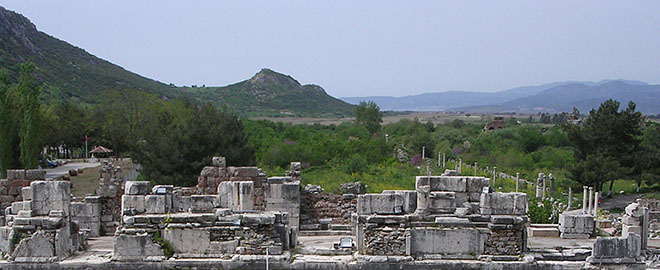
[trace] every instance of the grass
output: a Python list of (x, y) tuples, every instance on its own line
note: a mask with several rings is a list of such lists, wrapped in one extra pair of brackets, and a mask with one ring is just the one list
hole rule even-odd
[(86, 168), (80, 173), (76, 176), (70, 177), (72, 186), (71, 191), (74, 197), (82, 198), (83, 196), (94, 194), (99, 185), (100, 176), (98, 172), (99, 167), (95, 167), (93, 168)]

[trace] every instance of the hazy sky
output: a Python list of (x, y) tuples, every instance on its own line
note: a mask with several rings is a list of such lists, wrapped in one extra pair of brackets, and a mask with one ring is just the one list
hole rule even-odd
[(248, 78), (264, 67), (291, 75), (303, 84), (312, 83), (320, 85), (332, 96), (402, 95), (453, 90), (495, 91), (514, 87), (569, 80), (634, 79), (656, 84), (660, 82), (660, 1), (353, 1), (124, 1), (54, 0), (38, 1), (0, 0), (0, 5), (25, 15), (42, 31), (134, 72), (166, 83), (215, 86), (231, 84)]

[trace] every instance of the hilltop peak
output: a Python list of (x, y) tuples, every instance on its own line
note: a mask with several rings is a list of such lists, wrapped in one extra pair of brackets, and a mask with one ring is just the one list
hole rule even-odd
[(287, 86), (294, 87), (301, 87), (300, 83), (289, 75), (282, 74), (267, 68), (263, 68), (251, 78), (247, 82), (253, 85), (264, 87), (268, 86), (277, 85)]

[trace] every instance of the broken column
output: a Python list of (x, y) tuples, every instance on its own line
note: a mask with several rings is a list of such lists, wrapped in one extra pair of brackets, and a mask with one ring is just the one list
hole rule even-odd
[(540, 198), (542, 197), (543, 189), (544, 174), (543, 173), (539, 173), (536, 184), (536, 198)]
[(582, 210), (573, 210), (571, 211), (566, 211), (560, 214), (559, 219), (559, 225), (560, 237), (563, 239), (587, 239), (591, 237), (595, 234), (595, 221), (593, 216), (589, 214), (582, 213)]

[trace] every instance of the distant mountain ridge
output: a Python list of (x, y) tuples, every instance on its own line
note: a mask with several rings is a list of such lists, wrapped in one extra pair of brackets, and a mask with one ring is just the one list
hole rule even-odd
[(8, 69), (10, 78), (15, 82), (19, 76), (18, 63), (32, 61), (36, 66), (35, 76), (43, 85), (42, 99), (47, 102), (61, 102), (65, 100), (81, 103), (97, 103), (99, 94), (110, 89), (137, 89), (155, 94), (164, 98), (181, 97), (188, 97), (204, 102), (210, 102), (219, 107), (226, 107), (233, 111), (246, 116), (345, 116), (352, 115), (354, 106), (329, 96), (322, 87), (315, 85), (302, 85), (290, 76), (281, 74), (268, 69), (264, 69), (248, 80), (222, 87), (177, 87), (146, 78), (126, 70), (119, 66), (97, 57), (79, 48), (37, 30), (36, 26), (25, 17), (15, 12), (0, 7), (0, 68)]
[(621, 102), (623, 107), (631, 100), (635, 102), (639, 111), (646, 114), (660, 114), (660, 85), (650, 85), (644, 82), (629, 80), (604, 80), (597, 82), (578, 82), (574, 81), (550, 83), (537, 86), (527, 86), (491, 93), (460, 91), (452, 91), (436, 93), (427, 93), (418, 95), (402, 97), (360, 97), (340, 98), (355, 105), (362, 100), (373, 100), (384, 110), (391, 110), (400, 111), (404, 110), (421, 111), (456, 111), (490, 113), (501, 112), (533, 113), (542, 112), (550, 113), (569, 112), (575, 107), (584, 112), (597, 107), (604, 101), (611, 98)]

